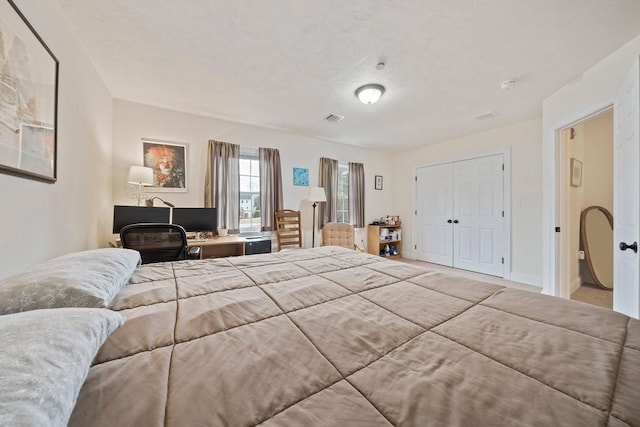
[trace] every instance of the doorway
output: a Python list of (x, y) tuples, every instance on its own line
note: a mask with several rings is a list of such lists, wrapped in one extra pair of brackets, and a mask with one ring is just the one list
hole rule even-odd
[(630, 51), (629, 56), (621, 61), (606, 58), (607, 67), (592, 67), (577, 84), (567, 86), (545, 101), (543, 123), (543, 242), (543, 293), (568, 298), (570, 287), (568, 269), (564, 268), (569, 245), (565, 198), (569, 178), (566, 173), (564, 146), (561, 137), (561, 130), (585, 119), (590, 112), (600, 112), (613, 106), (614, 122), (614, 161), (613, 192), (615, 219), (613, 223), (614, 245), (614, 277), (613, 310), (640, 319), (640, 255), (637, 250), (640, 236), (640, 161), (640, 61), (636, 50)]
[(565, 255), (563, 269), (567, 272), (570, 298), (576, 300), (611, 309), (613, 302), (613, 291), (600, 288), (590, 270), (593, 265), (590, 260), (585, 259), (585, 249), (581, 234), (581, 213), (591, 206), (599, 206), (612, 214), (614, 218), (613, 201), (613, 109), (609, 107), (561, 130), (563, 159), (563, 173), (567, 178), (564, 195), (566, 233), (565, 246), (561, 249)]

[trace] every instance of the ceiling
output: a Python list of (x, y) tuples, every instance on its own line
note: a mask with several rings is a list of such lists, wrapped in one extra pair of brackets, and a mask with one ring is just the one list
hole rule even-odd
[[(542, 100), (640, 33), (640, 0), (433, 0), (415, 1), (365, 0), (251, 0), (57, 0), (114, 98), (261, 126), (384, 151), (406, 150), (542, 115)], [(354, 95), (357, 86), (377, 82), (387, 88), (379, 103), (363, 106)], [(496, 118), (480, 121), (473, 116), (493, 110), (499, 114)], [(500, 91), (500, 83), (513, 78), (519, 82), (508, 91)], [(335, 124), (324, 119), (330, 114), (344, 115), (345, 119)], [(375, 69), (378, 62), (386, 62), (384, 70)]]

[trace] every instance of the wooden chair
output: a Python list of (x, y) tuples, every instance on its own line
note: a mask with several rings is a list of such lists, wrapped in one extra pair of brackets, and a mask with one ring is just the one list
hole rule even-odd
[(300, 216), (300, 211), (288, 210), (275, 211), (275, 220), (278, 250), (287, 247), (293, 247), (302, 248), (302, 235)]

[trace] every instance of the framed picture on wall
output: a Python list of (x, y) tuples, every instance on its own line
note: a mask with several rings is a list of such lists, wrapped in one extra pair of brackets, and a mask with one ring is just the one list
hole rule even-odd
[(146, 188), (152, 192), (187, 192), (187, 160), (188, 145), (184, 143), (157, 141), (157, 140), (143, 139), (143, 165), (152, 168), (154, 180), (153, 185)]
[(383, 176), (377, 175), (375, 175), (375, 190), (382, 190), (383, 188)]
[(580, 187), (582, 183), (582, 162), (574, 158), (571, 158), (570, 163), (571, 178), (570, 183), (571, 187)]
[(294, 167), (293, 170), (293, 182), (294, 186), (309, 186), (309, 169), (307, 168), (300, 168)]
[(57, 106), (58, 84), (58, 60), (12, 1), (0, 1), (0, 55), (2, 66), (0, 66), (0, 172), (31, 179), (54, 183), (57, 178)]

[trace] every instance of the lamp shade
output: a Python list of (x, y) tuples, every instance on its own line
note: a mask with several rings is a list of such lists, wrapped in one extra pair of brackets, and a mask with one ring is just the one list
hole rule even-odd
[(325, 191), (323, 187), (311, 187), (308, 195), (307, 200), (314, 202), (326, 202), (326, 196)]
[(378, 101), (382, 95), (385, 91), (385, 89), (382, 85), (376, 84), (368, 84), (358, 88), (355, 92), (355, 94), (362, 103), (367, 104), (372, 104)]
[(153, 169), (148, 167), (138, 166), (130, 166), (128, 178), (128, 183), (146, 186), (150, 186), (153, 185)]

